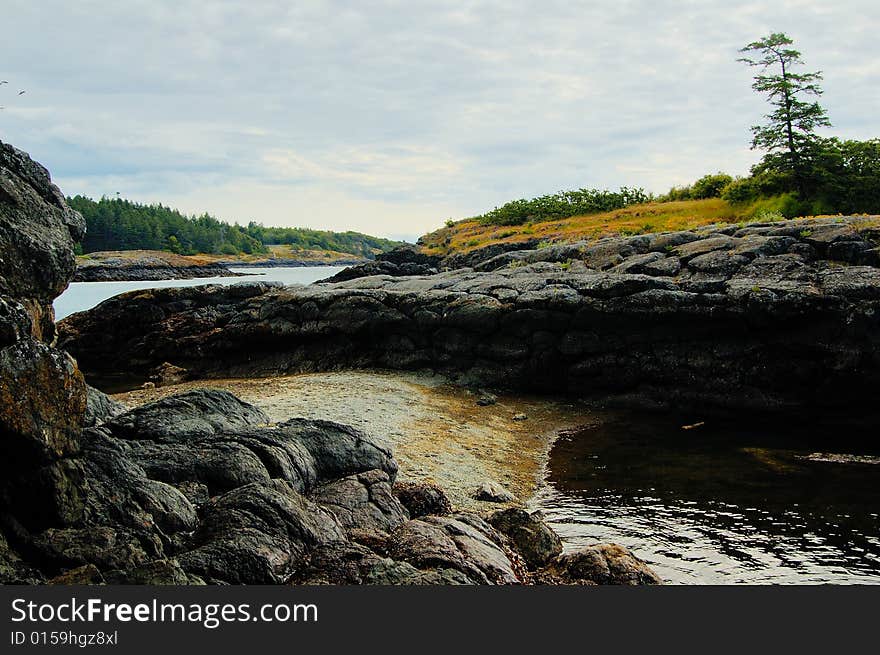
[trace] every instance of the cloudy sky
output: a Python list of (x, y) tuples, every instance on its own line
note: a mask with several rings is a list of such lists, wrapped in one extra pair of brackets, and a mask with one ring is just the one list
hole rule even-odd
[(66, 194), (115, 195), (174, 206), (191, 213), (209, 212), (225, 219), (413, 237), (442, 225), (444, 219), (473, 216), (506, 201), (570, 188), (640, 186), (658, 193), (717, 169), (744, 174), (759, 155), (748, 149), (749, 128), (765, 110), (764, 102), (749, 89), (751, 70), (736, 61), (737, 48), (774, 30), (793, 36), (810, 69), (824, 70), (825, 105), (839, 136), (864, 139), (880, 136), (880, 5), (874, 0), (739, 2), (727, 0), (580, 1), (312, 1), (2, 0), (3, 41), (0, 45), (0, 113), (0, 139), (22, 147), (47, 166)]

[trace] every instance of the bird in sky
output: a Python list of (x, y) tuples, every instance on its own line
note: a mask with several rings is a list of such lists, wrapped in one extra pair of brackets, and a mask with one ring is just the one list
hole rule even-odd
[(19, 96), (25, 94), (26, 91), (24, 90), (20, 90), (18, 93)]
[(8, 81), (4, 80), (0, 80), (0, 85), (4, 84), (8, 84)]

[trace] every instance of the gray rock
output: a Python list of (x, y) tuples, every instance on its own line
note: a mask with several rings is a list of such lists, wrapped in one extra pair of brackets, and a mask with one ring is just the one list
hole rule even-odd
[(81, 215), (69, 208), (60, 190), (52, 183), (48, 171), (25, 153), (0, 141), (0, 261), (0, 295), (21, 299), (33, 299), (46, 306), (66, 288), (75, 270), (74, 244), (84, 235), (85, 223)]
[(127, 410), (126, 406), (119, 402), (114, 400), (102, 392), (90, 386), (87, 386), (87, 403), (83, 421), (83, 427), (93, 427), (100, 424), (121, 414)]
[(277, 426), (276, 432), (301, 444), (314, 458), (318, 480), (331, 480), (376, 469), (386, 472), (392, 484), (397, 474), (398, 467), (390, 450), (362, 432), (352, 427), (328, 421), (300, 419), (292, 419)]
[(389, 476), (382, 470), (373, 470), (327, 483), (317, 488), (311, 497), (318, 504), (332, 512), (343, 527), (349, 531), (356, 530), (365, 532), (388, 533), (411, 518), (406, 509), (392, 493)]
[(301, 495), (285, 481), (273, 480), (268, 482), (247, 484), (210, 500), (204, 509), (203, 520), (193, 539), (197, 547), (177, 557), (183, 570), (198, 577), (236, 584), (275, 584), (287, 581), (296, 569), (303, 564), (309, 551), (320, 545), (336, 541), (345, 541), (345, 532), (332, 514)]
[(409, 521), (396, 530), (391, 536), (388, 543), (388, 555), (394, 559), (406, 561), (420, 569), (451, 569), (462, 573), (469, 579), (480, 584), (516, 584), (520, 581), (508, 556), (499, 545), (501, 538), (494, 530), (477, 517), (465, 515), (443, 516), (430, 516)]
[(543, 581), (558, 584), (627, 585), (662, 584), (662, 580), (642, 561), (636, 557), (625, 547), (614, 544), (599, 544), (561, 555), (538, 574)]
[(510, 539), (512, 547), (524, 560), (529, 569), (535, 570), (546, 565), (562, 553), (562, 543), (560, 538), (543, 520), (543, 516), (538, 512), (531, 513), (519, 508), (508, 508), (494, 513), (487, 519), (489, 524)]
[(268, 416), (256, 407), (240, 400), (228, 392), (208, 389), (198, 389), (161, 399), (130, 410), (108, 421), (106, 426), (117, 438), (146, 439), (160, 442), (173, 443), (216, 434), (220, 432), (240, 430), (268, 423)]
[(511, 502), (517, 499), (514, 495), (497, 482), (487, 480), (480, 485), (474, 492), (472, 496), (477, 500), (486, 502), (501, 503)]

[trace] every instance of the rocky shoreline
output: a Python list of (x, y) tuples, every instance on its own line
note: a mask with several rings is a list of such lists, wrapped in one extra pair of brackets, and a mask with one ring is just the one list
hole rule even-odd
[(295, 268), (332, 265), (337, 266), (357, 266), (365, 264), (365, 260), (354, 258), (324, 262), (313, 260), (301, 260), (285, 258), (274, 258), (252, 261), (224, 260), (210, 260), (197, 256), (184, 256), (162, 251), (113, 251), (92, 253), (77, 258), (76, 272), (71, 282), (144, 281), (151, 281), (221, 277), (246, 277), (249, 273), (235, 272), (230, 268)]
[(601, 544), (564, 554), (558, 537), (536, 515), (514, 507), (484, 517), (454, 509), (441, 488), (425, 483), (396, 484), (399, 465), (390, 451), (364, 432), (340, 423), (299, 418), (274, 423), (262, 410), (224, 391), (195, 389), (128, 410), (85, 382), (75, 360), (57, 345), (51, 304), (74, 276), (73, 246), (85, 229), (83, 218), (69, 208), (46, 170), (12, 146), (0, 144), (0, 408), (0, 583), (9, 584), (365, 584), (653, 584), (661, 581), (645, 564), (621, 546)]
[[(209, 381), (212, 388), (226, 391), (266, 412), (272, 422), (282, 422), (293, 416), (347, 424), (373, 436), (384, 447), (392, 451), (400, 467), (398, 482), (428, 482), (438, 485), (456, 508), (481, 513), (503, 506), (476, 499), (478, 489), (491, 485), (514, 497), (513, 504), (528, 505), (544, 484), (550, 452), (559, 435), (575, 426), (604, 420), (609, 413), (585, 404), (517, 394), (499, 394), (491, 404), (483, 404), (489, 395), (454, 385), (442, 377), (390, 371), (349, 370), (267, 378), (218, 379)], [(162, 386), (143, 388), (111, 396), (129, 408), (202, 387), (205, 381), (191, 381)]]
[[(645, 406), (762, 411), (844, 410), (857, 404), (872, 411), (871, 391), (880, 381), (880, 222), (871, 217), (836, 217), (709, 227), (693, 231), (625, 237), (498, 253), (470, 267), (419, 275), (371, 275), (373, 265), (343, 272), (341, 281), (298, 288), (262, 283), (155, 290), (119, 296), (59, 323), (60, 345), (74, 355), (89, 379), (111, 387), (136, 386), (170, 365), (184, 379), (281, 375), (311, 371), (367, 368), (434, 371), (465, 384), (616, 400)], [(399, 262), (381, 260), (375, 264), (401, 269), (428, 264), (403, 253)]]
[(150, 281), (242, 276), (245, 274), (233, 272), (224, 265), (219, 263), (194, 261), (187, 257), (159, 251), (116, 251), (112, 252), (97, 252), (77, 258), (76, 270), (72, 282), (139, 281)]
[(311, 259), (307, 260), (288, 258), (270, 258), (270, 259), (250, 261), (226, 260), (218, 260), (217, 263), (226, 267), (245, 268), (303, 268), (312, 267), (335, 266), (349, 267), (364, 264), (367, 260), (358, 258), (344, 259), (336, 259), (324, 261)]

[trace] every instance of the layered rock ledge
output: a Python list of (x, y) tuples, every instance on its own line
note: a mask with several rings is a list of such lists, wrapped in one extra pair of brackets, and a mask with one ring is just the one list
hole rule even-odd
[[(153, 290), (120, 296), (60, 323), (61, 345), (75, 356), (86, 375), (105, 384), (138, 384), (169, 362), (194, 379), (218, 376), (269, 375), (342, 368), (432, 369), (468, 383), (587, 396), (613, 396), (638, 402), (726, 408), (846, 408), (867, 397), (880, 379), (880, 230), (877, 218), (840, 217), (720, 226), (693, 231), (616, 238), (500, 253), (466, 268), (419, 276), (376, 275), (294, 289), (264, 283)], [(121, 370), (134, 377), (121, 380)]]

